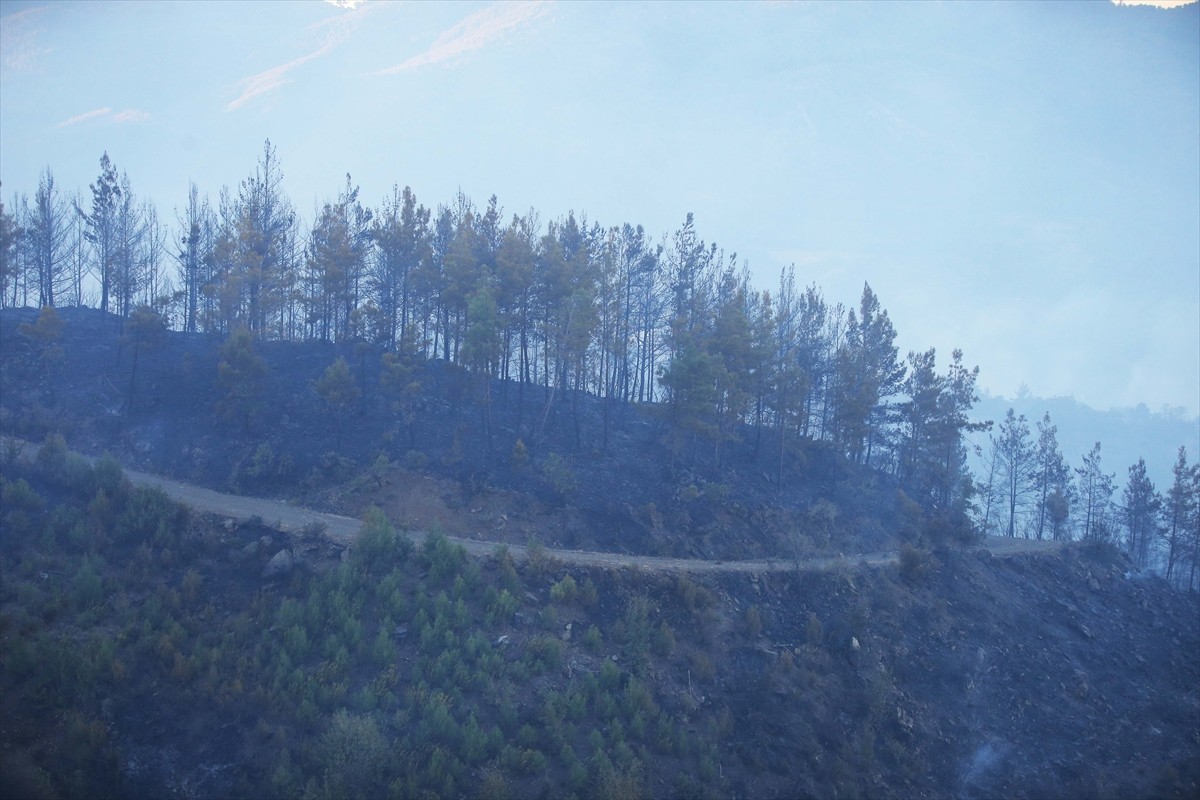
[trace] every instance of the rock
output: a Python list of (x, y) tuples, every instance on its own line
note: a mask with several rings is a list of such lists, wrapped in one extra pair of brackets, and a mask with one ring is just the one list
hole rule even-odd
[(263, 570), (262, 577), (268, 579), (289, 574), (295, 566), (296, 562), (294, 554), (289, 549), (283, 549), (278, 552), (268, 561)]

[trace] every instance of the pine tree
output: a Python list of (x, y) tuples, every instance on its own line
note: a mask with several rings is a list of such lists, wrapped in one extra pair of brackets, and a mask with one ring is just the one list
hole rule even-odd
[(289, 231), (295, 223), (295, 215), (282, 191), (282, 174), (274, 148), (268, 139), (254, 174), (241, 182), (235, 204), (231, 208), (233, 225), (233, 250), (225, 280), (231, 290), (237, 317), (252, 333), (261, 336), (270, 335), (273, 324), (279, 321), (290, 267)]
[(411, 189), (407, 186), (401, 191), (396, 187), (375, 219), (371, 233), (375, 244), (375, 254), (370, 271), (372, 289), (381, 314), (382, 323), (381, 336), (384, 346), (391, 347), (398, 341), (402, 350), (405, 346), (404, 337), (415, 328), (410, 326), (410, 321), (415, 317), (414, 300), (415, 291), (414, 277), (424, 259), (428, 258), (428, 229), (431, 212), (423, 206), (419, 206)]
[(101, 172), (96, 182), (90, 186), (92, 197), (91, 212), (86, 214), (76, 207), (80, 214), (85, 216), (87, 223), (86, 239), (93, 246), (93, 272), (99, 281), (101, 290), (100, 311), (108, 312), (119, 248), (118, 227), (119, 204), (122, 196), (122, 189), (119, 183), (116, 170), (105, 151), (100, 161)]
[(238, 328), (229, 337), (221, 349), (217, 380), (223, 395), (217, 409), (226, 419), (238, 421), (244, 431), (248, 431), (261, 410), (261, 401), (265, 388), (266, 362), (255, 350), (253, 336), (247, 328)]
[(70, 208), (57, 188), (52, 172), (47, 168), (42, 174), (35, 197), (31, 216), (26, 225), (28, 245), (37, 270), (39, 306), (54, 306), (56, 302), (56, 293), (64, 283), (70, 256)]
[(349, 367), (344, 358), (340, 357), (327, 368), (322, 376), (314, 384), (314, 388), (331, 412), (334, 418), (337, 450), (341, 451), (344, 418), (353, 408), (360, 396), (360, 390), (350, 372)]
[(2, 307), (7, 296), (8, 285), (13, 278), (15, 270), (17, 244), (23, 233), (12, 214), (5, 210), (3, 202), (0, 200), (0, 307)]
[(1126, 548), (1138, 569), (1144, 569), (1148, 566), (1152, 544), (1158, 533), (1158, 518), (1161, 505), (1161, 499), (1146, 473), (1145, 459), (1140, 459), (1129, 470), (1128, 482), (1124, 491), (1121, 512), (1127, 533)]
[(1166, 579), (1170, 584), (1176, 567), (1187, 554), (1186, 544), (1192, 521), (1200, 512), (1200, 464), (1188, 465), (1186, 448), (1181, 445), (1173, 471), (1173, 483), (1166, 496), (1163, 506), (1164, 537), (1167, 548), (1167, 562)]
[(1042, 541), (1048, 521), (1055, 530), (1059, 530), (1064, 519), (1063, 504), (1066, 500), (1066, 490), (1070, 480), (1070, 472), (1064, 461), (1057, 442), (1057, 427), (1051, 424), (1048, 411), (1037, 425), (1038, 440), (1034, 454), (1034, 467), (1033, 478), (1037, 501), (1037, 518), (1036, 539)]
[(997, 446), (1008, 516), (1006, 534), (1013, 538), (1016, 534), (1018, 514), (1027, 497), (1034, 489), (1032, 482), (1035, 469), (1034, 450), (1030, 440), (1030, 431), (1023, 414), (1018, 417), (1010, 407), (998, 429)]
[(1082, 538), (1086, 541), (1106, 541), (1112, 536), (1109, 527), (1109, 512), (1114, 485), (1114, 475), (1104, 473), (1101, 466), (1101, 445), (1097, 441), (1093, 448), (1083, 458), (1083, 465), (1075, 469), (1083, 516), (1083, 527)]
[(212, 226), (212, 213), (207, 200), (200, 201), (198, 187), (193, 183), (189, 185), (188, 204), (183, 216), (177, 220), (181, 233), (179, 240), (180, 246), (175, 255), (182, 284), (183, 300), (183, 331), (195, 333), (198, 324), (202, 289), (204, 285), (204, 266), (209, 257), (206, 246), (211, 237), (206, 235), (206, 229)]
[(896, 333), (887, 313), (868, 284), (864, 284), (858, 315), (851, 311), (848, 318), (845, 341), (838, 354), (838, 393), (836, 397), (835, 420), (838, 440), (847, 456), (854, 462), (870, 463), (875, 445), (883, 439), (888, 399), (897, 394), (905, 373), (905, 366), (898, 361), (898, 352), (895, 343)]

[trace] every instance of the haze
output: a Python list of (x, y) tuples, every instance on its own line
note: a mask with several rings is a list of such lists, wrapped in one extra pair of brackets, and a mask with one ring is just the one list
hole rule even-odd
[(378, 204), (393, 184), (410, 185), (424, 204), (449, 203), (459, 188), (479, 204), (495, 193), (509, 214), (535, 207), (545, 219), (574, 211), (602, 224), (641, 223), (655, 236), (670, 233), (693, 211), (700, 235), (745, 258), (761, 288), (772, 288), (789, 262), (832, 300), (853, 303), (869, 281), (901, 331), (901, 350), (961, 347), (982, 369), (980, 387), (1009, 396), (1023, 383), (1042, 396), (1070, 395), (1099, 409), (1144, 404), (1200, 410), (1200, 5), (1163, 8), (1105, 3), (809, 4), (53, 3), (0, 2), (0, 177), (5, 197), (36, 190), (39, 171), (49, 166), (64, 189), (87, 191), (104, 150), (165, 219), (185, 200), (190, 180), (211, 197), (251, 173), (266, 137), (277, 146), (288, 194), (306, 218), (352, 174), (366, 204)]

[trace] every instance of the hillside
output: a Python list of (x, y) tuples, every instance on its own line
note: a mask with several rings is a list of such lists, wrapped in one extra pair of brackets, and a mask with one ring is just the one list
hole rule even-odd
[[(248, 412), (227, 413), (219, 368), (224, 340), (208, 335), (170, 332), (138, 354), (136, 374), (128, 338), (120, 335), (120, 319), (89, 309), (62, 308), (61, 356), (47, 365), (35, 340), (18, 331), (38, 318), (33, 310), (0, 310), (0, 335), (5, 343), (0, 365), (0, 430), (36, 441), (59, 430), (73, 448), (97, 455), (110, 451), (128, 465), (218, 489), (285, 497), (356, 515), (370, 502), (384, 507), (415, 527), (444, 526), (447, 532), (486, 522), (521, 544), (531, 537), (546, 544), (689, 557), (759, 557), (884, 550), (919, 534), (922, 513), (885, 478), (838, 457), (824, 441), (789, 444), (781, 463), (777, 445), (755, 447), (754, 433), (728, 443), (720, 470), (672, 449), (666, 410), (653, 404), (625, 405), (584, 394), (493, 381), (490, 434), (485, 432), (475, 376), (442, 361), (418, 361), (407, 380), (416, 387), (400, 410), (384, 396), (379, 349), (315, 342), (256, 342), (266, 373), (252, 398), (241, 400)], [(313, 387), (338, 356), (350, 364), (361, 397), (337, 419)]]
[[(818, 572), (692, 576), (571, 567), (536, 553), (515, 564), (501, 548), (476, 561), (436, 534), (417, 546), (376, 515), (350, 550), (261, 527), (186, 515), (152, 493), (128, 486), (111, 460), (89, 469), (71, 456), (39, 459), (38, 469), (5, 463), (3, 624), (4, 774), (6, 796), (170, 797), (304, 796), (561, 796), (950, 797), (1193, 796), (1200, 783), (1199, 611), (1195, 597), (1172, 592), (1156, 579), (1130, 579), (1123, 559), (1105, 547), (1073, 546), (1059, 557), (907, 552), (897, 567), (840, 566)], [(82, 500), (90, 494), (112, 498), (108, 516)], [(299, 558), (281, 569), (281, 550)]]
[[(731, 445), (720, 472), (672, 448), (666, 416), (653, 406), (610, 406), (583, 393), (548, 397), (543, 389), (495, 383), (490, 440), (468, 372), (436, 361), (412, 365), (410, 406), (400, 411), (381, 401), (379, 352), (317, 343), (257, 342), (266, 371), (249, 413), (229, 407), (218, 364), (234, 360), (220, 338), (172, 333), (139, 348), (113, 317), (65, 308), (58, 353), (19, 328), (38, 319), (33, 311), (0, 311), (0, 433), (39, 441), (58, 431), (75, 450), (116, 455), (87, 462), (51, 438), (31, 465), (5, 447), (0, 527), (0, 672), (0, 789), (6, 797), (898, 797), (1193, 797), (1200, 786), (1200, 599), (1140, 575), (1110, 546), (1080, 544), (1001, 558), (919, 508), (883, 476), (842, 460), (818, 442), (796, 444), (777, 473), (749, 436)], [(601, 565), (554, 554), (559, 547), (702, 560), (771, 559), (765, 570)], [(180, 507), (162, 492), (130, 484), (121, 464), (239, 496), (212, 499), (222, 516)], [(304, 506), (366, 519), (343, 533), (255, 512), (258, 495), (282, 498), (305, 520)], [(313, 388), (340, 354), (354, 369), (365, 399), (340, 412)]]

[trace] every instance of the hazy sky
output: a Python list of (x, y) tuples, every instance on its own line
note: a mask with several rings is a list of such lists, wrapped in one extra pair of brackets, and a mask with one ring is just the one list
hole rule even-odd
[(368, 204), (377, 205), (393, 184), (410, 185), (426, 206), (450, 202), (459, 187), (480, 205), (495, 193), (508, 214), (536, 207), (544, 221), (574, 211), (602, 224), (641, 223), (656, 237), (673, 231), (694, 211), (699, 235), (746, 259), (760, 288), (776, 287), (780, 269), (793, 262), (802, 283), (817, 282), (831, 301), (856, 303), (864, 280), (872, 285), (899, 330), (901, 350), (962, 347), (990, 392), (1012, 395), (1022, 382), (1042, 396), (1070, 395), (1097, 408), (1170, 405), (1200, 414), (1200, 5), (1169, 9), (1101, 3), (602, 3), (0, 2), (0, 179), (4, 197), (35, 191), (40, 170), (49, 165), (61, 186), (87, 191), (104, 150), (165, 219), (184, 201), (191, 180), (212, 197), (251, 173), (267, 137), (278, 148), (288, 194), (306, 219), (352, 175)]

